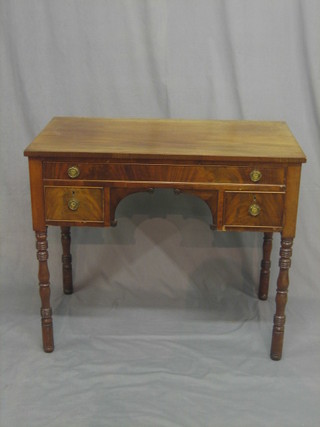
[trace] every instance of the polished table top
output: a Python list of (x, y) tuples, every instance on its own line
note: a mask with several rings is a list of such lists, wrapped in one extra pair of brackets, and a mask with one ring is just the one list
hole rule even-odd
[(25, 150), (25, 155), (29, 156), (58, 157), (68, 156), (79, 157), (94, 156), (98, 157), (144, 159), (209, 160), (232, 161), (253, 160), (277, 162), (305, 162), (305, 156), (285, 122), (241, 121), (187, 120), (157, 119), (110, 119), (67, 117), (55, 117)]

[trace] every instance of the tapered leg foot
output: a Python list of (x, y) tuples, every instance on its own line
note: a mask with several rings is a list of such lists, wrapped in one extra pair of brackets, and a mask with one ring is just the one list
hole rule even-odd
[(72, 266), (72, 257), (70, 251), (71, 242), (70, 227), (61, 227), (61, 241), (63, 250), (62, 261), (63, 288), (64, 294), (72, 294), (73, 292)]
[(39, 284), (39, 290), (41, 301), (41, 309), (40, 311), (41, 315), (42, 331), (43, 347), (44, 351), (49, 353), (54, 350), (53, 329), (52, 314), (52, 310), (50, 304), (50, 291), (49, 272), (47, 262), (48, 256), (47, 229), (36, 232), (36, 238), (37, 258), (39, 262), (39, 270), (38, 274)]
[(276, 306), (276, 312), (274, 318), (274, 322), (272, 340), (270, 357), (274, 360), (280, 360), (282, 356), (283, 341), (284, 337), (285, 317), (285, 308), (287, 301), (287, 297), (289, 282), (289, 270), (291, 262), (293, 238), (282, 238), (281, 242), (279, 266), (280, 268), (277, 283)]
[(269, 283), (271, 262), (270, 260), (272, 248), (272, 243), (273, 233), (271, 232), (264, 233), (263, 250), (263, 258), (261, 262), (260, 282), (259, 285), (259, 300), (267, 300), (268, 296)]

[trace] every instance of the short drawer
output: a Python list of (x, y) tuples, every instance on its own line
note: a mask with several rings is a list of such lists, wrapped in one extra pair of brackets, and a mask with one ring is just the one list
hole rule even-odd
[(46, 221), (91, 222), (103, 222), (104, 220), (103, 188), (74, 187), (46, 186), (45, 189), (45, 211)]
[(215, 183), (240, 184), (285, 185), (285, 167), (279, 166), (269, 166), (264, 165), (258, 166), (211, 165), (173, 164), (154, 164), (132, 163), (121, 162), (117, 163), (101, 163), (95, 162), (89, 163), (79, 162), (45, 162), (44, 167), (44, 179), (80, 180), (130, 181), (157, 182), (188, 183)]
[(284, 200), (284, 193), (246, 192), (232, 192), (226, 191), (224, 199), (224, 226), (256, 226), (260, 227), (267, 226), (280, 227), (282, 223)]

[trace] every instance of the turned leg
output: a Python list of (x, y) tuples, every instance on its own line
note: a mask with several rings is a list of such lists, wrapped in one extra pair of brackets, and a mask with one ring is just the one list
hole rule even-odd
[(261, 262), (260, 282), (259, 287), (259, 300), (266, 300), (268, 297), (269, 282), (270, 274), (270, 269), (271, 263), (270, 259), (272, 248), (272, 244), (273, 232), (264, 232), (263, 251), (263, 258)]
[(70, 251), (71, 240), (70, 233), (70, 227), (61, 227), (61, 241), (63, 250), (62, 261), (63, 286), (64, 294), (73, 294), (72, 268), (72, 257)]
[(36, 238), (37, 258), (39, 262), (39, 271), (38, 275), (39, 283), (39, 290), (41, 301), (41, 312), (42, 328), (43, 348), (45, 352), (51, 352), (54, 350), (53, 335), (52, 312), (50, 305), (50, 291), (49, 272), (47, 262), (48, 257), (48, 253), (47, 248), (48, 248), (47, 237), (47, 230), (46, 228), (42, 231), (36, 231)]
[(276, 312), (274, 318), (274, 322), (272, 339), (271, 350), (271, 358), (274, 360), (280, 360), (282, 355), (283, 340), (284, 336), (285, 314), (285, 308), (287, 300), (287, 296), (289, 281), (289, 270), (291, 263), (292, 248), (293, 242), (293, 238), (282, 238), (281, 241), (280, 256), (279, 265), (280, 269), (277, 283), (276, 306)]

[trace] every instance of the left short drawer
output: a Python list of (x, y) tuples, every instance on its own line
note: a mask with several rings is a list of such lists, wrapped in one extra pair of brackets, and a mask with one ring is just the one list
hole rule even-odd
[(87, 223), (94, 222), (104, 222), (103, 188), (97, 187), (80, 187), (58, 186), (45, 186), (45, 211), (46, 221), (69, 222), (83, 222)]

